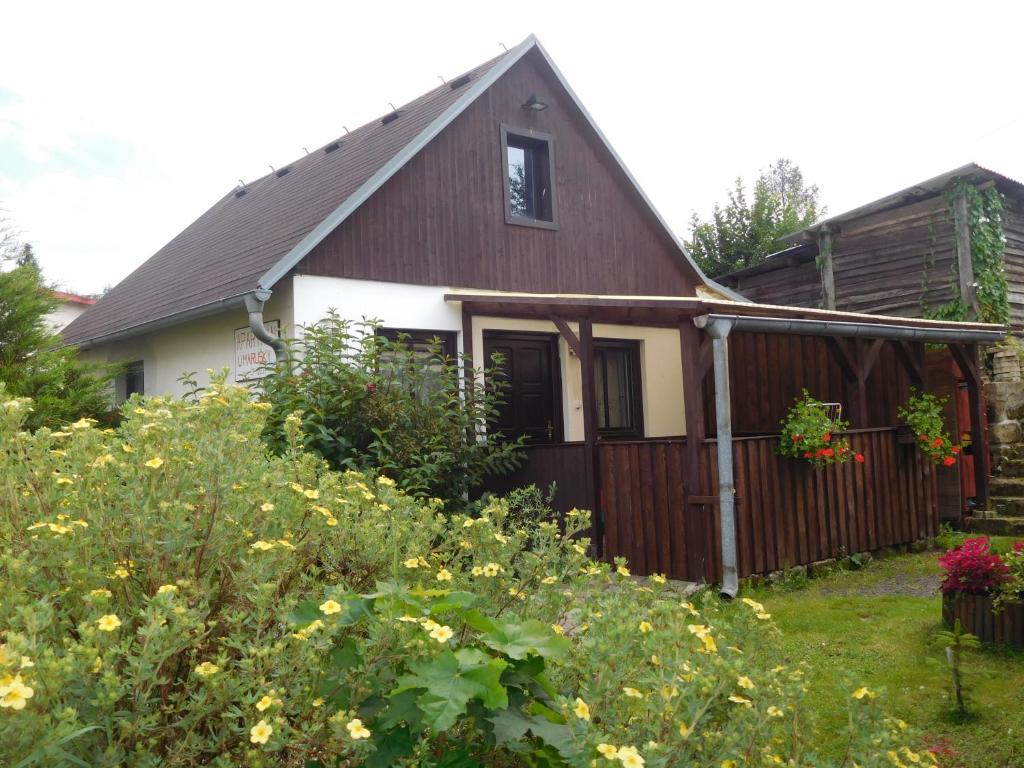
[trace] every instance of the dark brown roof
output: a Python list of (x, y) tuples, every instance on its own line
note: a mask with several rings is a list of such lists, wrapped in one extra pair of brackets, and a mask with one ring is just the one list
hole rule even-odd
[[(518, 48), (469, 70), (470, 81), (455, 88), (446, 83), (398, 109), (397, 119), (376, 119), (276, 171), (229, 193), (115, 287), (62, 332), (66, 343), (83, 345), (137, 328), (141, 331), (163, 319), (219, 305), (255, 290), (263, 276), (342, 204), (470, 89), (474, 81), (484, 76), (502, 60), (519, 52)], [(448, 82), (458, 84), (463, 77)]]

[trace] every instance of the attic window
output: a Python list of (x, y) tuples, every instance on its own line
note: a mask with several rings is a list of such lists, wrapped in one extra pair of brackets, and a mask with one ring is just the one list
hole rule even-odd
[(471, 74), (467, 73), (452, 80), (448, 83), (449, 87), (453, 90), (456, 90), (467, 84), (471, 79)]
[(291, 167), (284, 167), (278, 170), (274, 173), (279, 178), (280, 178), (286, 175), (291, 171)]
[(340, 142), (333, 142), (326, 146), (324, 150), (325, 154), (328, 154), (335, 151), (340, 148), (341, 145)]
[(521, 130), (502, 125), (501, 130), (501, 142), (504, 182), (506, 223), (552, 229), (558, 229), (557, 213), (554, 184), (554, 137), (527, 129)]
[(381, 118), (381, 124), (385, 125), (396, 120), (399, 116), (399, 110), (394, 110), (396, 111), (391, 112)]

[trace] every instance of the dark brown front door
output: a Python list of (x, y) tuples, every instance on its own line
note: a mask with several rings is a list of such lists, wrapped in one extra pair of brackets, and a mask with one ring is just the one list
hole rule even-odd
[(560, 381), (558, 362), (558, 338), (555, 334), (486, 332), (484, 336), (484, 353), (489, 367), (494, 353), (502, 355), (501, 371), (507, 386), (503, 395), (505, 402), (499, 411), (495, 426), (510, 438), (525, 434), (531, 443), (558, 442), (562, 440)]

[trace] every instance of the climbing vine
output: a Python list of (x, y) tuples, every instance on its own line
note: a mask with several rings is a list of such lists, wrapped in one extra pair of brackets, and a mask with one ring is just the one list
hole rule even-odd
[[(1003, 207), (1000, 193), (993, 187), (980, 191), (973, 185), (962, 180), (947, 189), (947, 199), (951, 208), (961, 194), (966, 197), (971, 246), (971, 254), (979, 308), (979, 321), (1006, 325), (1009, 321), (1009, 297), (1003, 257), (1005, 242), (1002, 217)], [(953, 286), (956, 296), (950, 302), (924, 313), (928, 319), (963, 320), (967, 318), (967, 306), (960, 295), (958, 283), (954, 282)]]

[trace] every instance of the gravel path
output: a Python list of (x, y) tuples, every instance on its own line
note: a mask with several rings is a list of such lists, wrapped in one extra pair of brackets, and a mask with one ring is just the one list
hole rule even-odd
[(931, 597), (938, 594), (938, 579), (933, 575), (921, 575), (915, 576), (901, 575), (883, 579), (869, 584), (831, 587), (823, 587), (821, 593), (826, 595), (867, 597), (892, 596)]

